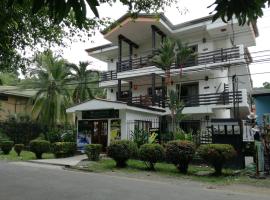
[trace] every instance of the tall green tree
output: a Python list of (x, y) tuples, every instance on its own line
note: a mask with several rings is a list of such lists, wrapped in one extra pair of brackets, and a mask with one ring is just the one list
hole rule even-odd
[(213, 4), (208, 7), (210, 7), (214, 6), (214, 9), (213, 14), (214, 12), (213, 21), (214, 21), (220, 18), (225, 22), (227, 22), (233, 19), (235, 16), (241, 26), (248, 22), (249, 23), (257, 20), (258, 18), (263, 16), (263, 8), (265, 8), (267, 4), (270, 5), (270, 0), (216, 0)]
[(55, 57), (51, 51), (45, 51), (44, 53), (37, 55), (36, 59), (37, 69), (32, 70), (32, 75), (36, 77), (39, 81), (32, 82), (31, 87), (36, 89), (37, 92), (33, 100), (34, 102), (32, 113), (35, 118), (46, 125), (50, 128), (54, 128), (58, 124), (66, 123), (67, 119), (66, 109), (70, 103), (71, 99), (66, 85), (68, 82), (69, 69), (66, 66), (66, 61), (60, 58)]
[(98, 72), (96, 71), (91, 70), (87, 69), (90, 63), (88, 62), (80, 62), (79, 65), (71, 64), (69, 65), (70, 71), (70, 78), (69, 76), (70, 81), (74, 83), (76, 85), (72, 94), (72, 98), (74, 103), (80, 103), (87, 100), (94, 98), (94, 92), (92, 92), (92, 88), (97, 84), (93, 83), (90, 83), (97, 81), (98, 76)]

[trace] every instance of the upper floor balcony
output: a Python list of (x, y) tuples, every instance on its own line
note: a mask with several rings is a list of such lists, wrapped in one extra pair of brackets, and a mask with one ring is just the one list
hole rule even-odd
[[(172, 68), (172, 72), (179, 71), (181, 67), (184, 73), (189, 71), (189, 70), (211, 68), (211, 67), (220, 66), (237, 63), (246, 62), (245, 58), (246, 58), (245, 54), (244, 47), (240, 45), (241, 46), (237, 46), (229, 48), (224, 48), (212, 51), (201, 53), (196, 54), (196, 57), (189, 60), (182, 65), (178, 67), (175, 63)], [(101, 81), (110, 81), (114, 80), (141, 76), (148, 75), (152, 73), (160, 74), (161, 75), (165, 73), (162, 69), (156, 67), (152, 60), (157, 53), (155, 53), (128, 59), (117, 62), (116, 70), (112, 71), (105, 72), (101, 74)]]

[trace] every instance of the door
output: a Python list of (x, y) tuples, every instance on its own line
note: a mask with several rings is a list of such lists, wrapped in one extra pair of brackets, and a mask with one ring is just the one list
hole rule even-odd
[(179, 93), (180, 95), (180, 99), (184, 101), (185, 105), (185, 106), (190, 107), (194, 106), (198, 106), (199, 102), (198, 96), (199, 94), (199, 84), (197, 83), (192, 83), (190, 84), (185, 84), (181, 85), (181, 89), (179, 85), (178, 87), (180, 91)]
[(94, 120), (96, 121), (91, 121), (92, 125), (92, 134), (91, 143), (94, 144), (102, 144), (103, 148), (104, 151), (107, 146), (108, 132), (108, 121), (106, 120)]

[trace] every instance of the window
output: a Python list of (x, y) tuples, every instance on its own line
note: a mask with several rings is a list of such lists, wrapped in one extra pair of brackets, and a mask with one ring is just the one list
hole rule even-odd
[(0, 100), (3, 101), (8, 101), (8, 96), (4, 95), (0, 95)]
[(197, 106), (199, 103), (199, 84), (197, 83), (189, 83), (191, 84), (187, 84), (177, 85), (178, 97), (185, 102), (185, 106)]
[(134, 129), (144, 130), (148, 132), (150, 130), (148, 129), (152, 127), (152, 122), (150, 121), (136, 120), (135, 119)]
[[(162, 97), (162, 87), (156, 87), (155, 89), (155, 93), (156, 97)], [(148, 95), (151, 96), (152, 96), (152, 88), (148, 88)]]
[[(129, 91), (121, 91), (121, 96), (120, 94), (121, 97), (119, 98), (124, 99), (128, 99), (129, 97)], [(118, 91), (117, 94), (118, 96)]]

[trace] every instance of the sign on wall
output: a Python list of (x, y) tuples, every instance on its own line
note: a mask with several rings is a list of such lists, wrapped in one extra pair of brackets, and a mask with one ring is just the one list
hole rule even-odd
[(119, 110), (109, 109), (105, 110), (96, 110), (82, 111), (82, 119), (97, 119), (114, 118), (119, 118)]

